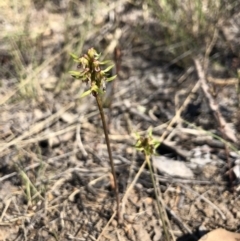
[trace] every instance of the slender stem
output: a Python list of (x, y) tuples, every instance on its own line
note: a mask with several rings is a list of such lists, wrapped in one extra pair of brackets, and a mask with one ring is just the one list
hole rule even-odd
[[(145, 155), (146, 161), (148, 165), (152, 182), (156, 198), (157, 202), (158, 211), (159, 211), (160, 218), (162, 221), (164, 233), (166, 237), (166, 240), (168, 241), (172, 240), (170, 238), (171, 235), (169, 231), (168, 230), (168, 223), (167, 216), (164, 205), (163, 205), (161, 197), (161, 193), (158, 192), (155, 179), (153, 173), (152, 164), (151, 166), (150, 157), (149, 155)], [(161, 200), (161, 204), (160, 205), (159, 199)], [(175, 240), (173, 236), (172, 239), (173, 240)], [(165, 216), (166, 218), (163, 217)]]
[(120, 220), (120, 207), (119, 192), (118, 185), (117, 181), (116, 174), (113, 161), (112, 154), (109, 137), (108, 135), (108, 131), (105, 119), (105, 116), (103, 110), (102, 103), (101, 99), (97, 93), (96, 93), (95, 97), (99, 110), (100, 113), (103, 126), (108, 152), (110, 163), (112, 173), (114, 181), (115, 189), (115, 193), (117, 204), (117, 213), (118, 223)]

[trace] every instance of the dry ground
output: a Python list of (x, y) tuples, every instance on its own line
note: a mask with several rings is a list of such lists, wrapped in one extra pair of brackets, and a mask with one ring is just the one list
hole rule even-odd
[[(239, 81), (237, 73), (239, 68), (239, 6), (233, 0), (234, 7), (230, 18), (221, 20), (215, 35), (210, 38), (209, 52), (195, 49), (185, 63), (182, 58), (177, 59), (170, 50), (175, 46), (166, 46), (163, 37), (164, 33), (158, 20), (152, 16), (148, 6), (144, 1), (74, 1), (25, 1), (20, 4), (16, 1), (3, 1), (0, 5), (0, 25), (2, 29), (0, 43), (0, 114), (0, 240), (130, 240), (165, 240), (148, 169), (146, 168), (122, 205), (123, 222), (118, 226), (114, 214), (116, 205), (112, 185), (109, 162), (100, 118), (93, 97), (89, 96), (83, 99), (78, 98), (86, 87), (69, 76), (68, 71), (77, 68), (69, 56), (69, 52), (84, 52), (90, 47), (95, 47), (101, 51), (104, 57), (114, 60), (114, 50), (117, 45), (121, 51), (120, 69), (115, 84), (108, 85), (105, 100), (105, 110), (109, 120), (111, 145), (122, 199), (143, 162), (143, 155), (134, 149), (134, 132), (144, 134), (149, 127), (153, 126), (153, 134), (156, 139), (166, 138), (156, 152), (165, 160), (180, 162), (191, 172), (191, 177), (185, 175), (181, 168), (170, 173), (160, 167), (156, 175), (159, 182), (172, 231), (177, 240), (198, 240), (204, 232), (220, 227), (238, 232), (240, 228), (239, 171), (239, 92)], [(167, 168), (173, 170), (174, 165)]]

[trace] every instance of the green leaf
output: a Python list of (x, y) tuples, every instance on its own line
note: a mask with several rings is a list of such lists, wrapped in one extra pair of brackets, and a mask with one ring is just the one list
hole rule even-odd
[(76, 55), (72, 53), (70, 53), (71, 57), (75, 60), (79, 59), (80, 58)]
[(80, 72), (78, 71), (69, 71), (69, 74), (76, 76), (82, 76)]
[(151, 137), (152, 137), (152, 127), (149, 127), (148, 130), (148, 136)]
[(107, 61), (103, 61), (99, 62), (99, 65), (104, 65), (111, 62), (110, 60), (105, 60)]
[(80, 98), (82, 98), (92, 93), (92, 92), (91, 88), (90, 90), (86, 91), (85, 92), (81, 94)]
[(160, 144), (160, 143), (161, 142), (157, 141), (155, 142), (154, 143), (154, 150), (156, 150)]
[(86, 78), (85, 75), (85, 73), (83, 73), (76, 71), (69, 71), (69, 74), (71, 74), (73, 78), (79, 79), (83, 79), (82, 80)]
[(109, 78), (106, 78), (106, 81), (109, 82), (113, 80), (118, 76), (116, 75), (113, 76)]
[(134, 132), (134, 138), (138, 140), (140, 138), (140, 134), (138, 132)]
[(98, 61), (99, 57), (100, 59), (101, 53), (97, 54), (99, 53), (95, 53), (95, 57)]
[(109, 66), (104, 70), (103, 71), (104, 73), (108, 72), (110, 70), (114, 67), (114, 64)]
[(99, 90), (99, 89), (97, 85), (93, 85), (91, 88), (91, 90), (97, 92), (98, 94)]

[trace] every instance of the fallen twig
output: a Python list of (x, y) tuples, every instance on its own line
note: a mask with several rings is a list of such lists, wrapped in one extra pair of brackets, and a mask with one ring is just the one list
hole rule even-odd
[(230, 140), (234, 142), (237, 142), (236, 136), (234, 131), (225, 120), (220, 111), (219, 112), (219, 107), (215, 100), (213, 98), (210, 92), (210, 90), (206, 80), (204, 72), (199, 59), (194, 59), (199, 78), (199, 81), (201, 84), (202, 89), (208, 101), (209, 106), (211, 110), (212, 110), (221, 130), (223, 135), (225, 136)]

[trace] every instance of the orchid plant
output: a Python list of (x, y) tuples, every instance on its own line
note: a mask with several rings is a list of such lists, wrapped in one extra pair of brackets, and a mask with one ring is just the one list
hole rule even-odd
[(110, 61), (99, 61), (101, 55), (97, 53), (97, 52), (94, 48), (90, 48), (81, 58), (74, 54), (70, 54), (74, 60), (78, 65), (79, 71), (71, 71), (69, 72), (74, 78), (79, 80), (88, 84), (89, 89), (80, 96), (81, 98), (91, 94), (95, 97), (101, 117), (103, 127), (104, 131), (107, 148), (110, 162), (111, 170), (113, 176), (115, 193), (117, 204), (117, 210), (118, 222), (120, 218), (120, 208), (119, 191), (117, 181), (116, 174), (113, 161), (111, 148), (108, 134), (108, 130), (103, 109), (101, 97), (105, 90), (105, 83), (111, 81), (116, 78), (116, 75), (108, 78), (108, 73), (115, 65), (108, 65), (105, 69), (102, 67), (110, 63)]

